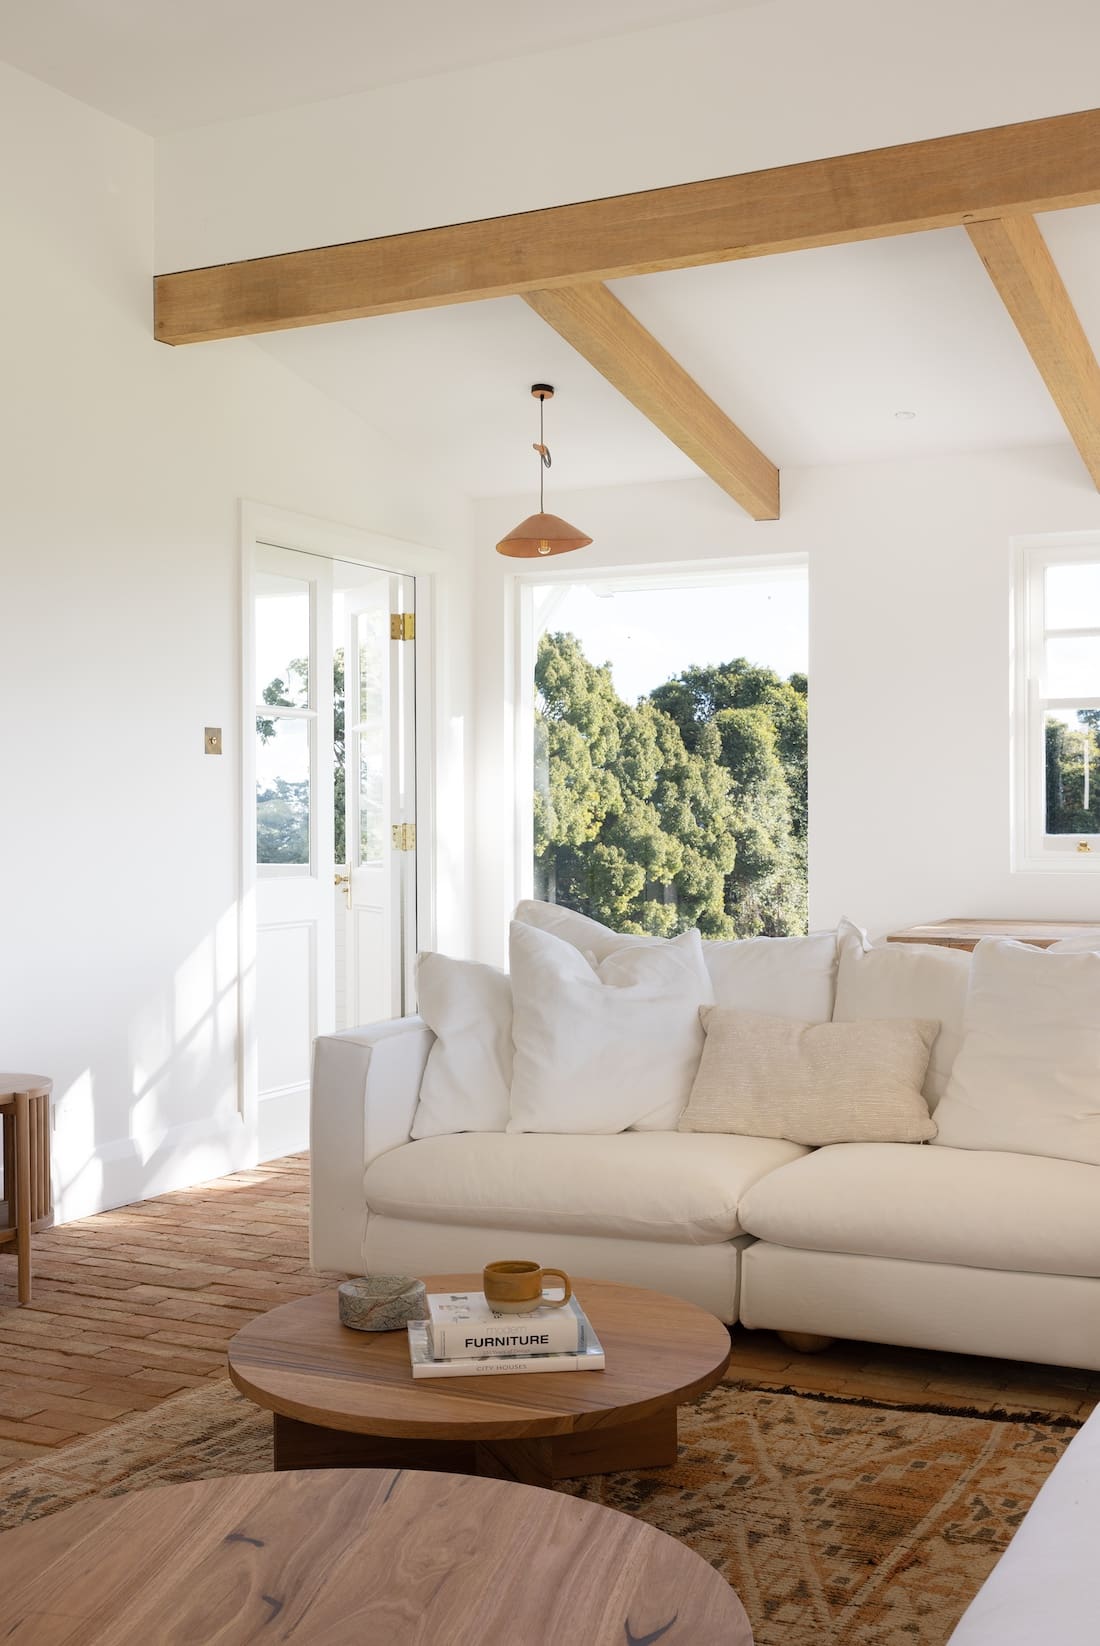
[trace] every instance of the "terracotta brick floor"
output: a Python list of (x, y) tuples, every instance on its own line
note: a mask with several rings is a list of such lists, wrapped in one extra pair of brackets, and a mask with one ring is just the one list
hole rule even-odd
[[(224, 1375), (225, 1344), (244, 1322), (280, 1303), (334, 1284), (336, 1278), (311, 1272), (307, 1252), (308, 1165), (303, 1154), (47, 1231), (34, 1240), (34, 1302), (21, 1309), (15, 1303), (15, 1260), (0, 1258), (0, 1468), (98, 1430), (131, 1413), (146, 1410), (181, 1390)], [(845, 1342), (812, 1357), (789, 1350), (772, 1334), (738, 1331), (734, 1340), (734, 1372), (758, 1384), (878, 1399), (984, 1408), (992, 1404), (1086, 1415), (1100, 1399), (1100, 1374)]]

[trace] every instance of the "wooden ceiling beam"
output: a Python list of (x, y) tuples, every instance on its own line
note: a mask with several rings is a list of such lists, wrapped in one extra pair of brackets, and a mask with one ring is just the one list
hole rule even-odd
[(1037, 223), (1030, 216), (968, 224), (968, 233), (1023, 340), (1095, 484), (1100, 488), (1100, 367)]
[(1100, 109), (859, 153), (497, 218), (157, 276), (155, 284), (155, 336), (165, 343), (178, 344), (272, 331), (855, 241), (1100, 202)]
[(779, 518), (779, 470), (729, 418), (605, 285), (597, 283), (524, 292), (524, 301), (755, 520), (773, 520)]

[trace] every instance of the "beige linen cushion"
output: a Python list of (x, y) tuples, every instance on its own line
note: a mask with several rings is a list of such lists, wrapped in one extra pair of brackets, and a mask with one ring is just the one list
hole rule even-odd
[(935, 1137), (937, 1129), (921, 1090), (939, 1023), (931, 1020), (901, 1019), (814, 1024), (726, 1008), (705, 1007), (699, 1012), (707, 1035), (699, 1070), (678, 1130), (782, 1138), (810, 1146), (846, 1142), (922, 1142)]

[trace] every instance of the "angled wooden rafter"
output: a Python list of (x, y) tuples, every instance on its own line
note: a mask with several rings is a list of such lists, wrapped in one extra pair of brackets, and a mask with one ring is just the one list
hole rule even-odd
[(1100, 488), (1100, 367), (1037, 223), (1030, 216), (1001, 220), (990, 220), (968, 226), (969, 235), (1039, 371), (1095, 484)]
[(496, 218), (158, 276), (155, 285), (155, 336), (168, 344), (196, 342), (594, 282), (632, 275), (913, 232), (1100, 202), (1100, 108), (1083, 112), (766, 170)]
[(525, 301), (635, 406), (757, 521), (779, 518), (779, 470), (729, 418), (605, 285), (595, 283), (524, 292)]

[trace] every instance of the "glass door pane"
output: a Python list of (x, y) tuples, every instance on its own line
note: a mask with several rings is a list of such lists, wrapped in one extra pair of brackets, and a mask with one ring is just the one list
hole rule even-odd
[(310, 723), (302, 718), (267, 718), (258, 715), (256, 719), (257, 742), (256, 757), (256, 856), (258, 865), (284, 864), (309, 866), (310, 861)]
[(344, 725), (337, 799), (342, 808), (343, 864), (337, 910), (338, 964), (344, 981), (340, 1008), (345, 1027), (396, 1016), (413, 1006), (408, 977), (415, 948), (415, 787), (410, 770), (415, 748), (415, 639), (403, 639), (405, 624), (394, 624), (395, 615), (412, 609), (413, 580), (348, 562), (336, 565), (335, 628), (340, 640), (343, 674), (342, 705), (338, 694), (338, 717), (343, 711)]

